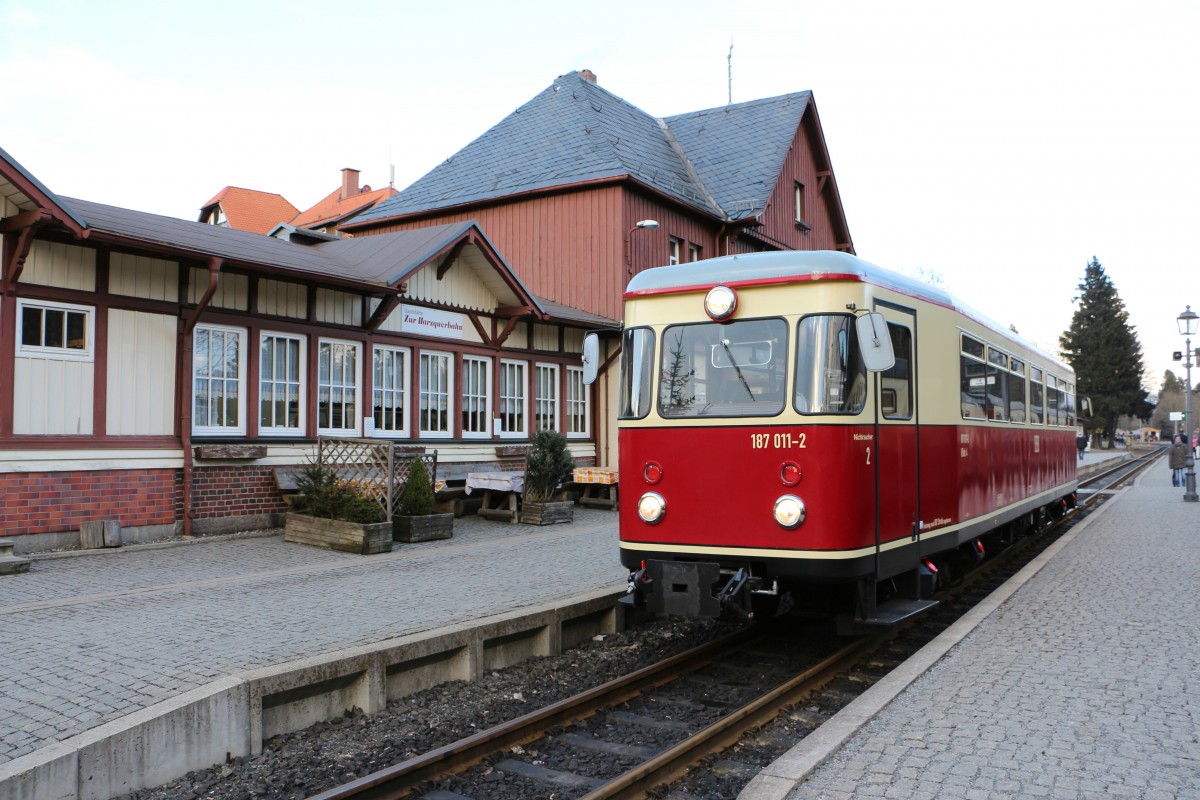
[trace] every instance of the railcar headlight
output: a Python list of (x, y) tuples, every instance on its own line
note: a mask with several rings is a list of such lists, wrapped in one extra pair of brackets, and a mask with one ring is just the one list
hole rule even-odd
[(803, 501), (793, 495), (785, 495), (778, 498), (774, 503), (773, 514), (775, 519), (784, 528), (793, 529), (799, 526), (806, 520), (806, 509)]
[(637, 504), (637, 509), (639, 517), (645, 522), (649, 524), (656, 524), (661, 521), (665, 513), (666, 506), (664, 498), (656, 492), (649, 492), (642, 495)]
[(724, 321), (733, 315), (737, 307), (737, 296), (733, 289), (719, 284), (708, 291), (704, 301), (704, 308), (709, 317), (715, 321)]

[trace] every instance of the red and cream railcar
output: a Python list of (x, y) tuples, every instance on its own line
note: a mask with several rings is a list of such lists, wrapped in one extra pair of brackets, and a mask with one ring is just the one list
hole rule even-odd
[(630, 600), (672, 614), (717, 615), (726, 604), (748, 611), (835, 598), (855, 605), (858, 620), (891, 621), (921, 608), (940, 566), (943, 575), (957, 559), (978, 557), (992, 541), (1074, 505), (1076, 482), (1074, 375), (1068, 365), (960, 305), (947, 293), (843, 253), (786, 251), (727, 257), (643, 271), (627, 286), (622, 337), (619, 415), (621, 561), (631, 571)]

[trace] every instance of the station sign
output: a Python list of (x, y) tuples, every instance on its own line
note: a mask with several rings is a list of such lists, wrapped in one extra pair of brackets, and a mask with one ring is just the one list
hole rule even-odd
[(467, 321), (465, 315), (441, 310), (408, 305), (400, 305), (402, 323), (401, 328), (402, 332), (444, 338), (463, 339), (465, 325)]

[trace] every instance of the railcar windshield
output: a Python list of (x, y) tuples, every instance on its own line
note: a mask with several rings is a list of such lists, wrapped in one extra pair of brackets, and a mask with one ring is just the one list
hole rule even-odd
[(663, 331), (659, 371), (658, 410), (662, 417), (741, 416), (774, 416), (783, 411), (786, 400), (787, 356), (788, 329), (785, 320), (775, 319), (742, 320), (727, 324), (703, 323), (670, 326)]
[(639, 419), (645, 417), (651, 408), (652, 390), (652, 371), (654, 360), (655, 336), (653, 330), (648, 328), (633, 328), (623, 331), (620, 361), (620, 392), (619, 419)]
[(793, 400), (796, 411), (806, 414), (858, 414), (864, 409), (867, 389), (867, 372), (857, 342), (856, 331), (851, 314), (806, 316), (798, 322), (796, 354), (796, 377)]

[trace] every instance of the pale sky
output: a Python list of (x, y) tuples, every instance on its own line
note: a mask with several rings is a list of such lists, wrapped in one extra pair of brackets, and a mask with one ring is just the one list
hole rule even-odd
[(588, 67), (604, 88), (657, 117), (724, 105), (730, 93), (729, 53), (732, 42), (732, 100), (739, 102), (804, 90), (813, 91), (857, 255), (900, 272), (934, 274), (965, 303), (1057, 354), (1087, 262), (1096, 255), (1123, 298), (1145, 353), (1149, 389), (1156, 392), (1173, 350), (1184, 349), (1174, 318), (1190, 303), (1200, 311), (1200, 250), (1192, 240), (1200, 216), (1200, 61), (1200, 4), (1192, 0), (1003, 0), (759, 0), (752, 4), (700, 0), (572, 3), (524, 0), (430, 3), (211, 0), (202, 4), (124, 0), (0, 0), (0, 62), (5, 110), (0, 120), (0, 146), (59, 195), (190, 219), (226, 184), (279, 193), (303, 210), (338, 186), (342, 167), (360, 168), (363, 184), (386, 186), (394, 164), (396, 188), (404, 188), (568, 72)]

